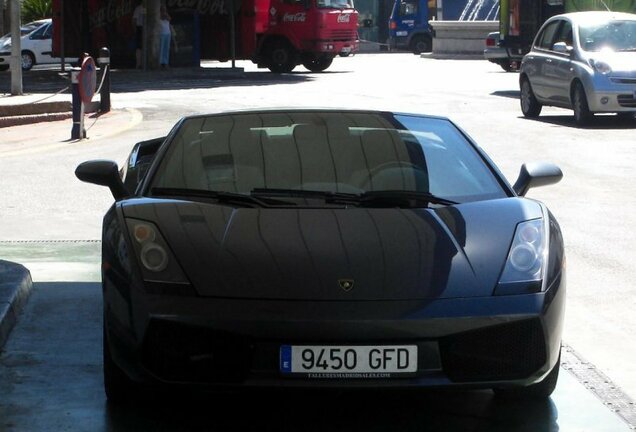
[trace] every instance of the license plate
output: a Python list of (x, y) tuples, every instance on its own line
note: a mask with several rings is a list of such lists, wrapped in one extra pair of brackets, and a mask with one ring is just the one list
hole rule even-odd
[(396, 31), (396, 36), (407, 36), (408, 32), (406, 31)]
[(320, 378), (382, 378), (394, 374), (400, 374), (413, 373), (417, 371), (417, 346), (412, 345), (404, 346), (299, 346), (283, 345), (280, 350), (280, 371), (285, 374), (307, 374), (311, 377)]

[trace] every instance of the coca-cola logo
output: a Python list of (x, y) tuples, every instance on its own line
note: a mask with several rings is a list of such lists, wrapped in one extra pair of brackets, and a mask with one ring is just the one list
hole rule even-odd
[(306, 13), (302, 12), (301, 12), (293, 14), (289, 13), (285, 13), (283, 17), (283, 22), (305, 22), (306, 20)]
[(224, 0), (167, 0), (167, 7), (170, 9), (193, 9), (197, 11), (201, 14), (214, 15), (224, 15), (228, 14)]
[(91, 28), (98, 28), (114, 22), (120, 19), (120, 18), (131, 14), (133, 9), (133, 0), (109, 0), (106, 4), (90, 14), (89, 18)]
[(337, 22), (342, 23), (349, 23), (350, 21), (351, 14), (340, 14), (337, 19)]

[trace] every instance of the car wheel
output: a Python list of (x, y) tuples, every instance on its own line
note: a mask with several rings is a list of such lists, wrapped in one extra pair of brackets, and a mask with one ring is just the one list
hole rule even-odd
[(104, 327), (103, 336), (103, 369), (104, 387), (107, 398), (109, 402), (117, 404), (125, 404), (134, 399), (134, 396), (138, 394), (139, 390), (138, 386), (128, 378), (124, 372), (118, 367), (112, 359), (106, 333)]
[(521, 93), (520, 100), (521, 108), (522, 112), (525, 117), (534, 118), (538, 117), (540, 114), (542, 109), (542, 105), (538, 102), (532, 90), (529, 80), (525, 77), (521, 82)]
[(508, 388), (494, 388), (493, 390), (496, 396), (503, 399), (513, 399), (517, 400), (524, 399), (547, 399), (553, 392), (557, 384), (560, 366), (560, 351), (559, 353), (559, 357), (554, 367), (544, 379), (540, 382), (526, 387)]
[(420, 54), (424, 52), (431, 52), (431, 43), (430, 39), (424, 36), (416, 36), (411, 40), (410, 47), (411, 51), (415, 54)]
[(585, 92), (583, 86), (580, 82), (576, 82), (573, 90), (572, 101), (573, 108), (575, 121), (578, 125), (583, 126), (589, 124), (594, 114), (590, 112)]
[(321, 72), (327, 69), (333, 62), (333, 58), (327, 57), (322, 57), (310, 56), (312, 57), (303, 61), (303, 66), (309, 70), (313, 72)]
[(294, 52), (292, 47), (287, 42), (279, 40), (272, 43), (268, 51), (269, 70), (275, 73), (289, 73), (294, 69), (296, 65)]
[(35, 59), (33, 54), (27, 51), (23, 51), (22, 54), (21, 60), (22, 68), (23, 71), (27, 71), (31, 69), (35, 64)]
[(511, 62), (507, 60), (503, 60), (498, 62), (499, 65), (504, 71), (509, 72), (513, 71), (514, 69), (512, 66)]

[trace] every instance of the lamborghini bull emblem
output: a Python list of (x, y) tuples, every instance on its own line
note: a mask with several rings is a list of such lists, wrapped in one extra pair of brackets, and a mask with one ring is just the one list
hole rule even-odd
[(352, 279), (339, 279), (338, 281), (340, 288), (344, 290), (345, 292), (349, 292), (353, 288), (354, 284), (354, 280)]

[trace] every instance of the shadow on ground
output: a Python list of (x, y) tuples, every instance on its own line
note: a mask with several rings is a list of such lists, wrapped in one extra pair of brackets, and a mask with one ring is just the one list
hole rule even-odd
[(336, 392), (330, 391), (314, 392), (254, 392), (239, 394), (188, 396), (158, 398), (162, 401), (129, 408), (108, 405), (106, 412), (107, 431), (132, 430), (196, 431), (200, 430), (217, 431), (268, 431), (393, 431), (506, 431), (551, 432), (559, 430), (556, 407), (551, 400), (536, 402), (504, 402), (494, 397), (490, 391), (454, 392), (428, 391)]
[(529, 118), (519, 117), (527, 120), (567, 127), (579, 129), (602, 130), (627, 130), (636, 128), (636, 118), (632, 116), (631, 118), (624, 117), (612, 114), (595, 115), (586, 126), (581, 126), (577, 125), (572, 114), (567, 115), (542, 115), (533, 119)]
[[(231, 71), (226, 68), (221, 69), (209, 68), (174, 68), (169, 70), (147, 71), (142, 71), (127, 69), (113, 69), (111, 75), (111, 91), (118, 93), (136, 92), (150, 90), (175, 90), (222, 87), (227, 85), (238, 86), (252, 86), (282, 84), (294, 84), (312, 81), (315, 74), (298, 67), (298, 71), (287, 74), (276, 74), (264, 71), (250, 72)], [(68, 74), (62, 73), (58, 70), (32, 70), (23, 74), (23, 93), (55, 93), (66, 88), (70, 85)], [(11, 89), (10, 72), (0, 72), (0, 77), (4, 76), (8, 79), (0, 79), (0, 93), (10, 93)], [(347, 73), (334, 71), (325, 73)], [(98, 85), (102, 76), (98, 74)]]

